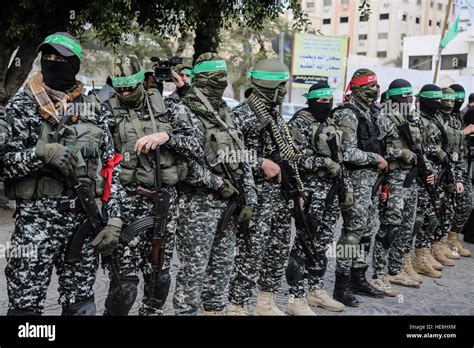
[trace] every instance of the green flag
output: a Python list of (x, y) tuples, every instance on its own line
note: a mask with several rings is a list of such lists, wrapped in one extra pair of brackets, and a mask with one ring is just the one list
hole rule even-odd
[(444, 37), (441, 41), (440, 46), (444, 49), (448, 44), (450, 42), (456, 37), (459, 31), (459, 16), (457, 16), (454, 22)]

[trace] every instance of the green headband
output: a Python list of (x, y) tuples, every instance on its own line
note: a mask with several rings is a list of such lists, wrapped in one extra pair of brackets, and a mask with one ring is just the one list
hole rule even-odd
[(202, 73), (212, 71), (227, 71), (227, 66), (225, 60), (215, 60), (213, 61), (204, 61), (200, 63), (197, 64), (192, 71), (191, 76), (193, 76), (198, 73)]
[(287, 81), (289, 78), (289, 72), (274, 72), (264, 71), (254, 70), (252, 67), (248, 73), (247, 72), (247, 77), (251, 77), (262, 80), (273, 81)]
[(332, 98), (333, 96), (333, 92), (331, 88), (320, 88), (322, 89), (318, 89), (312, 90), (307, 93), (303, 95), (306, 99), (311, 99), (328, 98)]
[(184, 71), (185, 74), (191, 76), (192, 74), (192, 70), (190, 69), (185, 68)]
[(80, 59), (82, 58), (82, 48), (77, 42), (70, 38), (66, 36), (57, 34), (53, 34), (46, 37), (43, 43), (46, 44), (58, 44), (65, 47), (70, 50)]
[(465, 92), (461, 92), (463, 91), (459, 92), (455, 92), (455, 99), (465, 99)]
[(432, 99), (440, 99), (444, 96), (443, 95), (442, 91), (424, 91), (418, 93), (418, 97), (422, 97)]
[(132, 87), (138, 84), (144, 80), (144, 70), (142, 70), (136, 73), (137, 74), (121, 77), (111, 77), (113, 87)]
[(390, 89), (386, 92), (386, 96), (388, 97), (393, 96), (407, 94), (413, 94), (413, 88), (410, 86), (408, 87), (394, 88)]
[(443, 93), (442, 99), (445, 100), (455, 100), (456, 98), (456, 97), (455, 93), (445, 93), (444, 95)]

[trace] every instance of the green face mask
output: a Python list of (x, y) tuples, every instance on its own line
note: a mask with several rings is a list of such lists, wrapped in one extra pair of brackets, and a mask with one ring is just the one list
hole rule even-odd
[(227, 73), (224, 71), (216, 71), (212, 72), (208, 72), (196, 74), (193, 80), (194, 85), (200, 89), (206, 95), (210, 97), (222, 97), (227, 86)]
[(443, 99), (441, 102), (441, 106), (439, 110), (439, 111), (443, 116), (444, 117), (449, 117), (452, 112), (454, 108), (454, 100), (448, 99)]
[(379, 88), (378, 84), (374, 84), (376, 85), (372, 85), (354, 86), (352, 88), (352, 95), (355, 100), (366, 109), (369, 109), (370, 105), (376, 100), (379, 92)]
[(282, 104), (287, 93), (286, 85), (287, 84), (283, 83), (276, 88), (264, 88), (259, 86), (253, 85), (253, 89), (256, 91), (259, 96), (263, 98), (266, 102), (270, 103), (274, 103), (276, 105), (280, 105)]
[(144, 92), (144, 88), (142, 83), (141, 83), (133, 90), (134, 91), (126, 96), (117, 93), (117, 96), (121, 102), (125, 105), (130, 108), (137, 109), (143, 106), (144, 96), (145, 98)]

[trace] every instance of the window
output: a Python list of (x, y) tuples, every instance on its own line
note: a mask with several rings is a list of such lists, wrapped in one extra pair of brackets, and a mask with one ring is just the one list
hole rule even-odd
[(349, 5), (349, 0), (341, 0), (341, 5)]
[(409, 59), (409, 69), (424, 70), (431, 70), (432, 68), (432, 62), (433, 58), (430, 54), (430, 56), (410, 56)]
[(324, 6), (331, 6), (332, 5), (332, 1), (330, 0), (324, 0)]
[(439, 21), (437, 21), (436, 24), (437, 27), (441, 27), (441, 22)]
[(389, 18), (389, 14), (387, 13), (385, 14), (380, 14), (380, 20), (388, 20)]
[(378, 36), (379, 39), (387, 39), (388, 37), (388, 33), (379, 33)]
[(367, 34), (359, 34), (359, 40), (367, 40), (368, 36)]
[(429, 20), (428, 24), (431, 28), (432, 24), (432, 20)]
[(418, 15), (415, 20), (416, 24), (420, 24), (420, 18)]
[(433, 8), (434, 4), (434, 1), (430, 1), (430, 8)]
[(403, 43), (404, 39), (407, 35), (404, 33), (401, 34), (401, 39), (403, 45)]
[(377, 57), (380, 58), (386, 58), (387, 56), (387, 52), (385, 51), (381, 51), (377, 52)]
[(443, 4), (439, 3), (438, 4), (438, 10), (441, 11), (442, 11), (443, 8)]
[(443, 70), (459, 70), (467, 67), (467, 54), (458, 54), (456, 55), (442, 55), (441, 60), (441, 65), (440, 69)]
[(314, 2), (307, 2), (306, 5), (306, 10), (309, 12), (313, 12), (314, 10)]
[(365, 52), (358, 52), (357, 55), (362, 56), (367, 56), (367, 53)]
[(421, 6), (421, 0), (417, 0), (417, 5), (420, 6)]
[(348, 23), (348, 17), (340, 17), (340, 23)]
[(323, 24), (331, 24), (331, 18), (324, 18), (323, 20)]
[(359, 20), (360, 22), (364, 22), (368, 21), (368, 18), (364, 16), (360, 16)]
[(402, 17), (402, 21), (407, 21), (407, 14), (403, 14)]

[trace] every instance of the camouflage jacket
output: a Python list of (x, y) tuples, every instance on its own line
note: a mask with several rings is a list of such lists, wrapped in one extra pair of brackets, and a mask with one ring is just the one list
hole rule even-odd
[[(38, 111), (36, 102), (23, 91), (19, 91), (10, 101), (6, 108), (6, 113), (13, 121), (11, 138), (9, 139), (4, 157), (5, 168), (4, 172), (6, 179), (17, 179), (36, 174), (45, 166), (44, 162), (39, 159), (35, 151), (44, 120)], [(106, 205), (110, 217), (121, 217), (120, 202), (124, 193), (119, 181), (120, 165), (117, 165), (113, 171), (112, 185), (110, 197)], [(115, 153), (107, 122), (107, 118), (103, 112), (103, 105), (101, 105), (102, 110), (97, 116), (97, 124), (104, 132), (104, 144), (101, 150), (101, 155), (102, 163), (106, 164), (108, 160), (114, 157)]]
[[(217, 191), (221, 187), (222, 178), (213, 172), (208, 166), (204, 158), (202, 157), (198, 159), (190, 161), (189, 164), (188, 174), (185, 180), (190, 185), (204, 187), (213, 191)], [(257, 191), (252, 172), (251, 164), (247, 161), (241, 161), (241, 170), (239, 173), (235, 173), (237, 180), (242, 180), (243, 189), (245, 190), (246, 204), (249, 205), (257, 205)], [(206, 139), (206, 135), (200, 130), (205, 128), (205, 126), (197, 116), (193, 115), (192, 118), (192, 122), (196, 130), (196, 139), (201, 143), (204, 149)], [(187, 98), (183, 98), (184, 103), (189, 102)], [(193, 94), (191, 91), (189, 95)]]
[[(345, 109), (335, 111), (332, 116), (336, 124), (343, 132), (343, 145), (344, 162), (359, 166), (371, 165), (376, 171), (379, 161), (379, 154), (370, 152), (365, 152), (358, 148), (358, 140), (357, 136), (358, 120), (357, 115), (350, 108), (343, 108)], [(348, 102), (359, 110), (362, 117), (364, 117), (368, 120), (372, 120), (373, 116), (369, 110), (364, 110), (352, 97)]]

